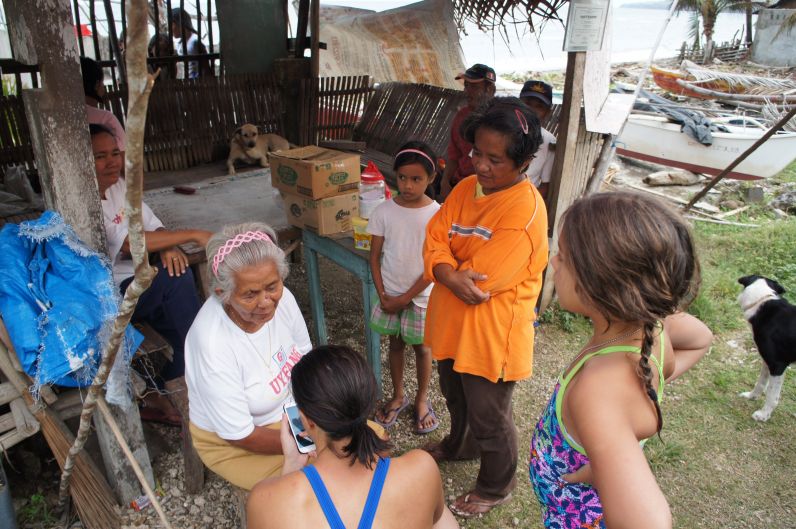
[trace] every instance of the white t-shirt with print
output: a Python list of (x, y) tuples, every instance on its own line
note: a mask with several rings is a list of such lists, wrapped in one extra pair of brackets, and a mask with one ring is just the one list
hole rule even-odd
[[(423, 274), (423, 248), (427, 223), (441, 207), (433, 200), (429, 205), (419, 208), (408, 208), (398, 205), (393, 199), (378, 205), (370, 215), (367, 228), (368, 233), (384, 237), (381, 260), (381, 271), (385, 292), (392, 297), (405, 294)], [(430, 285), (413, 299), (413, 304), (426, 309), (432, 285)]]
[(256, 332), (249, 334), (240, 329), (226, 314), (220, 301), (214, 296), (209, 297), (197, 315), (186, 337), (185, 350), (185, 375), (188, 388), (190, 420), (199, 428), (215, 433), (225, 440), (240, 440), (251, 434), (255, 427), (276, 423), (280, 420), (283, 404), (291, 397), (290, 384), (292, 368), (312, 347), (306, 325), (293, 294), (285, 287), (273, 318)]
[[(121, 254), (121, 248), (128, 235), (128, 219), (125, 209), (126, 182), (121, 177), (118, 182), (106, 190), (105, 194), (106, 198), (101, 200), (104, 222), (109, 253), (113, 267), (114, 280), (117, 286), (124, 280), (134, 275), (134, 267), (131, 256)], [(144, 231), (154, 231), (165, 226), (146, 204), (142, 202), (142, 212)]]
[(542, 143), (535, 155), (525, 174), (534, 186), (538, 187), (543, 183), (550, 183), (555, 155), (555, 151), (551, 147), (551, 143), (554, 147), (557, 139), (550, 132), (541, 127)]

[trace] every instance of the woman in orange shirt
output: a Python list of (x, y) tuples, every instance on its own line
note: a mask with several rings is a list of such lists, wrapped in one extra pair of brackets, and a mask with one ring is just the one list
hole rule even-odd
[(474, 113), (463, 123), (461, 133), (474, 147), (471, 155), (476, 174), (462, 180), (428, 224), (424, 249), (425, 278), (435, 282), (428, 304), (425, 342), (438, 362), (440, 384), (451, 418), (451, 432), (439, 443), (425, 447), (437, 461), (481, 458), (481, 464), (474, 490), (455, 499), (450, 509), (462, 518), (480, 515), (507, 501), (516, 485), (515, 474), (518, 458), (517, 434), (512, 415), (512, 394), (516, 382), (530, 376), (532, 366), (534, 309), (542, 284), (542, 274), (548, 258), (546, 209), (541, 195), (523, 175), (541, 142), (540, 124), (534, 113), (515, 97), (495, 98)]

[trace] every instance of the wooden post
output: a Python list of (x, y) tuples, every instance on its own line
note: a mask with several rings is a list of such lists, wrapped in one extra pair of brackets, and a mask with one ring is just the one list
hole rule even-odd
[(6, 0), (4, 4), (9, 24), (10, 36), (18, 61), (30, 65), (39, 64), (43, 88), (22, 90), (35, 158), (42, 184), (46, 208), (58, 211), (87, 245), (99, 252), (106, 252), (105, 233), (88, 130), (78, 56), (77, 39), (73, 38), (74, 32), (69, 0)]
[[(575, 146), (581, 125), (581, 106), (583, 98), (583, 87), (586, 59), (586, 52), (569, 52), (568, 56), (565, 85), (554, 166), (549, 190), (548, 221), (550, 232), (550, 254), (557, 252), (559, 222), (562, 214), (576, 199), (577, 186), (575, 179)], [(541, 295), (540, 314), (547, 308), (552, 299), (553, 293), (552, 274), (548, 266)]]

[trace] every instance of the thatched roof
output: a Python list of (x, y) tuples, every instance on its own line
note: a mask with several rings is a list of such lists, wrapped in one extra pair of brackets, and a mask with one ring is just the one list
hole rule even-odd
[(456, 23), (460, 26), (467, 21), (475, 23), (480, 29), (506, 31), (510, 25), (529, 25), (532, 31), (539, 29), (547, 20), (560, 20), (558, 12), (569, 0), (452, 0)]

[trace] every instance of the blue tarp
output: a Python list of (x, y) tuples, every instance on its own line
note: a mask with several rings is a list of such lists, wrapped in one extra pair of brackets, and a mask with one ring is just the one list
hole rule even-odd
[[(52, 383), (72, 387), (90, 385), (98, 366), (103, 346), (110, 334), (112, 324), (118, 312), (120, 295), (113, 281), (108, 258), (87, 247), (56, 212), (47, 211), (37, 220), (3, 226), (0, 236), (0, 310), (21, 363), (26, 373), (34, 379), (36, 388), (43, 384)], [(129, 325), (119, 353), (128, 362), (144, 337)]]

